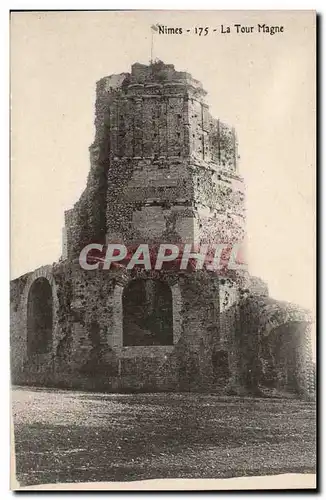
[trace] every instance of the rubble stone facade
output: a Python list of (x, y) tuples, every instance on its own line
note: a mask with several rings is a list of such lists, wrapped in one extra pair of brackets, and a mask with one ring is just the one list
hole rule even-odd
[(238, 146), (235, 130), (210, 115), (202, 85), (188, 73), (175, 71), (174, 66), (159, 62), (148, 65), (134, 64), (130, 72), (103, 78), (97, 84), (94, 143), (90, 146), (90, 170), (85, 191), (71, 210), (66, 211), (62, 258), (54, 265), (42, 267), (11, 282), (11, 362), (13, 383), (114, 391), (153, 390), (204, 390), (235, 394), (261, 394), (266, 389), (280, 390), (306, 395), (313, 391), (313, 369), (308, 331), (310, 320), (308, 313), (298, 308), (269, 299), (267, 287), (261, 280), (251, 277), (246, 268), (221, 274), (203, 269), (193, 271), (176, 269), (148, 270), (138, 266), (130, 271), (123, 266), (105, 269), (84, 270), (78, 260), (82, 248), (91, 243), (123, 243), (131, 249), (142, 243), (153, 245), (160, 243), (211, 245), (215, 243), (243, 244), (245, 236), (244, 183), (238, 171)]

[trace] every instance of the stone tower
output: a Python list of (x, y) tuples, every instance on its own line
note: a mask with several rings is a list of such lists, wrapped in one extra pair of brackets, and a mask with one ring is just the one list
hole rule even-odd
[(234, 130), (212, 117), (205, 101), (205, 92), (201, 83), (191, 77), (188, 73), (176, 71), (173, 65), (165, 65), (161, 62), (146, 66), (135, 63), (130, 74), (113, 75), (102, 79), (97, 83), (95, 139), (90, 149), (91, 169), (88, 181), (87, 197), (82, 198), (73, 211), (66, 214), (68, 256), (77, 256), (82, 246), (92, 241), (122, 241), (126, 244), (167, 242), (178, 243), (205, 243), (242, 241), (244, 237), (243, 182), (237, 171), (237, 143)]
[(224, 270), (222, 274), (206, 269), (147, 269), (139, 266), (129, 270), (124, 264), (108, 269), (85, 270), (79, 263), (80, 252), (89, 244), (123, 243), (131, 249), (141, 244), (157, 245), (168, 242), (182, 248), (184, 244), (212, 246), (218, 242), (232, 247), (242, 244), (245, 238), (244, 183), (238, 172), (237, 140), (234, 130), (210, 115), (202, 85), (188, 73), (175, 71), (174, 66), (159, 62), (148, 65), (134, 64), (130, 72), (103, 78), (96, 84), (95, 139), (90, 148), (90, 169), (86, 189), (72, 209), (65, 212), (63, 258), (51, 266), (44, 266), (13, 281), (11, 285), (11, 343), (13, 382), (107, 390), (213, 390), (222, 392), (259, 394), (262, 385), (309, 394), (312, 386), (312, 367), (307, 330), (310, 322), (309, 315), (301, 309), (269, 299), (266, 285), (260, 279), (251, 277), (245, 267), (240, 270)]

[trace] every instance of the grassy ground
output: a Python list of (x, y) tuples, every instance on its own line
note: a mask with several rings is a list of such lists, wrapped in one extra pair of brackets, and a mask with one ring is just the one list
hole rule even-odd
[(228, 397), (188, 393), (178, 394), (102, 394), (18, 387), (13, 390), (12, 400), (16, 451), (16, 474), (21, 486), (58, 482), (115, 481), (137, 480), (155, 478), (216, 478), (296, 472), (315, 472), (315, 404), (292, 400), (260, 399)]

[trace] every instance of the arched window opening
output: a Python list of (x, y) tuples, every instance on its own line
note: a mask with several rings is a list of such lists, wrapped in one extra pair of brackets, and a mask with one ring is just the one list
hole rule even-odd
[(169, 286), (161, 281), (148, 279), (149, 280), (139, 279), (130, 282), (123, 291), (123, 345), (128, 346), (173, 345), (173, 323), (172, 294)]
[(31, 286), (28, 297), (27, 312), (27, 347), (28, 355), (48, 353), (51, 349), (52, 345), (52, 334), (53, 318), (52, 307), (53, 303), (51, 286), (48, 280), (44, 278), (38, 278)]

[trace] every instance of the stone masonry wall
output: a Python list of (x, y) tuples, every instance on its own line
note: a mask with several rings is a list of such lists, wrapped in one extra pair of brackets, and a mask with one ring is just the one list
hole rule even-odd
[[(12, 284), (12, 308), (17, 312), (13, 315), (12, 328), (14, 335), (12, 339), (13, 355), (12, 371), (14, 383), (68, 387), (85, 389), (122, 390), (210, 390), (212, 386), (212, 369), (211, 365), (212, 351), (218, 337), (219, 304), (218, 299), (218, 282), (214, 276), (205, 272), (183, 273), (177, 275), (173, 272), (149, 272), (139, 269), (129, 272), (123, 270), (109, 271), (86, 271), (81, 269), (78, 262), (64, 261), (48, 269), (46, 275), (53, 285), (56, 297), (55, 306), (56, 310), (52, 350), (49, 356), (49, 364), (44, 357), (39, 368), (26, 357), (26, 325), (21, 323), (21, 328), (16, 327), (20, 322), (26, 321), (26, 301), (31, 283), (45, 272), (22, 278)], [(130, 280), (135, 278), (148, 279), (159, 279), (167, 282), (173, 291), (173, 312), (174, 346), (123, 347), (122, 338), (116, 338), (122, 328), (123, 315), (121, 293), (116, 294), (118, 287), (121, 291)]]

